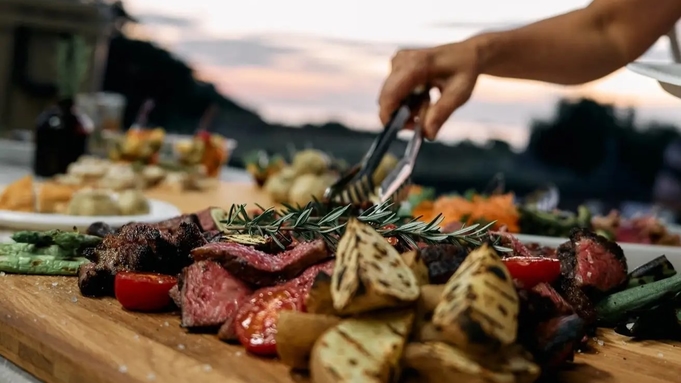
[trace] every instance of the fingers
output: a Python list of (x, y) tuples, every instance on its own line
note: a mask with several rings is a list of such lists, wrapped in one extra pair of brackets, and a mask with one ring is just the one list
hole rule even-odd
[(442, 126), (454, 111), (464, 104), (470, 97), (475, 84), (475, 79), (471, 79), (464, 76), (454, 76), (445, 86), (441, 88), (441, 94), (439, 99), (435, 104), (430, 106), (423, 121), (424, 134), (426, 138), (433, 140)]
[(379, 97), (380, 117), (383, 124), (387, 123), (393, 113), (414, 88), (427, 82), (428, 78), (428, 61), (426, 51), (418, 50), (401, 50), (395, 55), (392, 61), (392, 69), (391, 73), (384, 83)]

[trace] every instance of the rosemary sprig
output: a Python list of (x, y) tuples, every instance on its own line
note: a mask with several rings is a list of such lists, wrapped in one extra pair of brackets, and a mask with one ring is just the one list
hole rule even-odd
[[(222, 221), (224, 230), (229, 232), (270, 237), (279, 246), (284, 248), (285, 232), (296, 239), (309, 241), (318, 238), (322, 239), (333, 249), (344, 232), (349, 216), (355, 216), (359, 220), (376, 228), (379, 233), (385, 237), (395, 237), (411, 248), (417, 248), (417, 241), (429, 244), (443, 243), (480, 245), (490, 237), (488, 232), (494, 221), (484, 225), (474, 224), (449, 233), (442, 232), (439, 227), (444, 218), (441, 214), (429, 222), (418, 221), (419, 217), (404, 217), (397, 214), (390, 201), (372, 206), (368, 209), (355, 215), (352, 205), (329, 207), (315, 200), (304, 207), (294, 207), (286, 204), (281, 211), (274, 208), (265, 209), (258, 205), (263, 212), (252, 217), (248, 212), (245, 204), (231, 206), (226, 220)], [(495, 245), (498, 251), (507, 252), (511, 249)]]

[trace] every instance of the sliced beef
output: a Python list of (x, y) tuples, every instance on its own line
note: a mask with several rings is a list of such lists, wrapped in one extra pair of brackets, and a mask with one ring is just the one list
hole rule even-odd
[(557, 256), (557, 248), (543, 246), (537, 243), (529, 243), (524, 245), (526, 248), (532, 256), (535, 257), (556, 258)]
[(90, 296), (112, 295), (114, 275), (119, 271), (154, 272), (175, 275), (191, 263), (190, 250), (198, 246), (204, 245), (206, 242), (198, 228), (194, 223), (180, 220), (178, 226), (174, 228), (168, 227), (164, 232), (151, 225), (136, 223), (127, 224), (122, 227), (114, 234), (108, 234), (96, 247), (85, 250), (85, 254), (94, 264), (84, 266), (79, 275), (79, 286), (83, 295)]
[(323, 240), (315, 240), (313, 241), (300, 243), (292, 249), (273, 255), (241, 244), (230, 242), (219, 242), (211, 243), (192, 250), (191, 254), (196, 261), (210, 259), (220, 263), (231, 273), (241, 279), (256, 286), (270, 286), (293, 278), (310, 266), (327, 259), (331, 256)]
[(491, 234), (499, 237), (500, 241), (499, 245), (509, 248), (513, 251), (503, 254), (505, 256), (528, 257), (533, 256), (532, 252), (522, 243), (515, 237), (511, 233), (505, 232), (492, 232)]
[(573, 314), (574, 310), (570, 304), (552, 287), (546, 283), (541, 283), (532, 288), (532, 291), (538, 294), (543, 297), (548, 298), (552, 303), (556, 314), (567, 315)]
[(177, 284), (176, 285), (172, 287), (169, 291), (169, 295), (177, 307), (181, 307), (181, 293), (180, 289)]
[(224, 213), (223, 209), (216, 207), (210, 207), (195, 213), (196, 218), (200, 227), (202, 231), (206, 232), (209, 231), (218, 230), (218, 226), (213, 217), (213, 210), (219, 210)]
[(561, 277), (558, 284), (557, 289), (562, 297), (567, 301), (577, 314), (589, 324), (593, 323), (596, 319), (596, 314), (594, 304), (591, 298), (569, 278)]
[(421, 257), (428, 268), (430, 284), (445, 284), (459, 267), (470, 251), (468, 248), (459, 245), (449, 244), (437, 244), (435, 245), (429, 245), (419, 249)]
[(181, 320), (182, 326), (191, 328), (202, 327), (217, 327), (234, 317), (241, 302), (252, 293), (249, 287), (218, 264), (211, 261), (196, 262), (182, 271), (181, 304)]
[[(299, 300), (297, 307), (304, 307), (305, 301), (315, 279), (319, 273), (331, 274), (335, 263), (333, 259), (328, 261), (314, 265), (308, 268), (297, 277), (284, 283), (283, 285), (262, 288), (254, 292), (252, 298), (264, 294), (273, 289), (278, 289), (282, 286), (286, 286), (286, 288), (297, 290)], [(238, 313), (236, 313), (233, 317), (225, 321), (218, 333), (219, 339), (226, 341), (233, 341), (236, 337), (235, 324), (234, 319)], [(247, 299), (238, 310), (249, 310), (251, 304)]]
[(596, 290), (602, 293), (607, 293), (623, 285), (627, 278), (627, 263), (623, 252), (620, 246), (604, 237), (585, 229), (574, 229), (570, 236), (570, 241), (560, 246), (558, 250), (558, 257), (561, 261), (564, 275), (568, 278), (573, 279), (576, 286), (590, 290)]

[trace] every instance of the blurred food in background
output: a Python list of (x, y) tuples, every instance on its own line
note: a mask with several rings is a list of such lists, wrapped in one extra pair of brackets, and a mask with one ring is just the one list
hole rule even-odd
[[(289, 165), (282, 156), (271, 156), (263, 151), (255, 152), (246, 157), (246, 169), (250, 172), (258, 186), (262, 187), (275, 202), (303, 206), (315, 199), (321, 200), (326, 189), (335, 182), (346, 168), (346, 164), (321, 151), (313, 149), (306, 149), (295, 153)], [(379, 184), (396, 165), (398, 161), (396, 157), (391, 154), (387, 154), (374, 174), (374, 183)]]
[(175, 145), (174, 150), (176, 154), (177, 161), (182, 165), (189, 166), (203, 165), (206, 171), (207, 177), (217, 177), (220, 173), (220, 169), (228, 162), (232, 144), (222, 135), (211, 133), (202, 129), (192, 137), (178, 141)]
[(160, 127), (152, 129), (129, 129), (126, 134), (115, 140), (113, 146), (109, 152), (109, 158), (114, 161), (137, 162), (147, 164), (153, 164), (158, 162), (158, 154), (163, 144), (165, 137), (165, 130)]

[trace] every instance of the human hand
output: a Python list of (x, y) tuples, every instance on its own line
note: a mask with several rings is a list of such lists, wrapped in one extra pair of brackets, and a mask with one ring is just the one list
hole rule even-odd
[[(422, 125), (426, 138), (433, 140), (443, 124), (455, 110), (464, 104), (470, 97), (474, 88), (479, 75), (477, 50), (471, 42), (464, 42), (445, 45), (433, 48), (406, 50), (399, 50), (392, 59), (392, 68), (390, 74), (384, 83), (379, 97), (380, 117), (383, 124), (387, 124), (391, 116), (405, 98), (416, 88), (425, 84), (435, 87), (440, 91), (440, 98), (433, 104), (426, 102), (417, 117)], [(414, 126), (412, 121), (408, 127)]]

